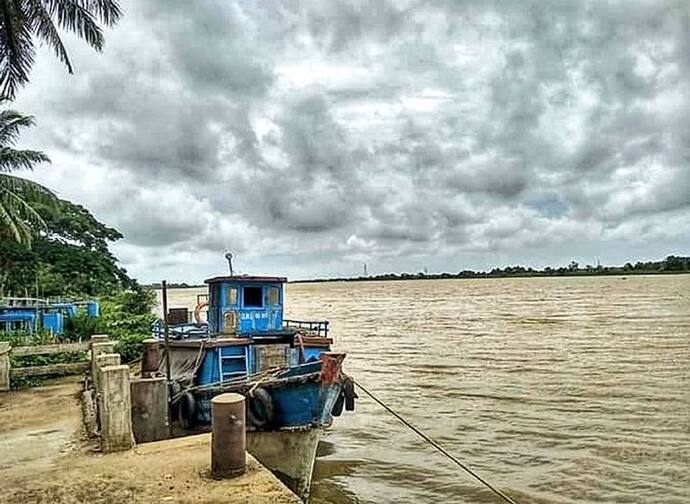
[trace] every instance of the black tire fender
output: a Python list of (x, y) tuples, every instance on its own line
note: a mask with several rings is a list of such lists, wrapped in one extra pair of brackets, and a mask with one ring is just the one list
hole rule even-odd
[(348, 411), (354, 411), (355, 407), (355, 400), (359, 397), (356, 393), (354, 383), (352, 379), (348, 377), (344, 380), (343, 391), (345, 398), (345, 409)]
[(186, 392), (179, 398), (178, 402), (177, 415), (179, 424), (182, 428), (187, 429), (193, 426), (196, 413), (196, 400), (191, 392)]
[(275, 410), (273, 400), (268, 391), (261, 387), (257, 387), (247, 396), (247, 415), (250, 425), (256, 428), (263, 428), (269, 426), (273, 423), (275, 416)]
[(344, 405), (345, 399), (345, 395), (343, 391), (341, 391), (336, 400), (332, 409), (331, 414), (336, 417), (339, 417), (342, 413)]

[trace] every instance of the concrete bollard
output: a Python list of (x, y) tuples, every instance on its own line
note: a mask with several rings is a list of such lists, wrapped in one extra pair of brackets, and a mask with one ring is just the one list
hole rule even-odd
[(157, 339), (147, 339), (143, 341), (143, 357), (141, 367), (141, 372), (143, 377), (153, 377), (158, 373), (160, 358), (160, 345)]
[(117, 366), (121, 365), (121, 358), (120, 354), (112, 353), (102, 353), (96, 356), (96, 373), (92, 376), (93, 382), (93, 387), (97, 393), (101, 393), (100, 386), (100, 379), (101, 369), (104, 367), (113, 366)]
[(140, 443), (160, 440), (168, 437), (168, 388), (164, 377), (135, 379), (131, 381), (132, 425), (135, 442)]
[(98, 355), (103, 354), (112, 354), (114, 351), (114, 344), (108, 341), (106, 342), (102, 342), (92, 343), (91, 348), (91, 377), (93, 381), (95, 381), (98, 368), (97, 365), (97, 359)]
[(129, 378), (129, 367), (125, 365), (109, 366), (99, 369), (101, 374), (99, 380), (102, 391), (99, 414), (101, 429), (101, 448), (105, 453), (128, 450), (133, 446), (133, 439), (131, 417), (131, 402)]
[(11, 347), (9, 342), (0, 342), (0, 391), (6, 391), (10, 389), (10, 355)]
[(227, 478), (234, 477), (244, 474), (246, 470), (246, 463), (245, 400), (244, 396), (234, 393), (223, 393), (212, 398), (212, 438), (211, 471), (214, 478)]
[(96, 343), (109, 342), (110, 342), (110, 339), (108, 335), (102, 334), (95, 334), (90, 337), (90, 344), (92, 345)]

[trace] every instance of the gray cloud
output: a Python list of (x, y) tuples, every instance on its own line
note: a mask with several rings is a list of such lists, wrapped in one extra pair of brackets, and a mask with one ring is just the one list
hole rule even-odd
[[(122, 229), (127, 239), (119, 246), (129, 270), (147, 277), (168, 267), (155, 259), (166, 246), (169, 267), (201, 260), (213, 271), (217, 254), (228, 247), (240, 251), (247, 264), (304, 276), (324, 271), (348, 273), (347, 260), (410, 268), (423, 259), (453, 271), (456, 256), (470, 254), (479, 268), (494, 254), (529, 263), (538, 249), (543, 257), (569, 259), (570, 249), (597, 254), (610, 243), (612, 261), (627, 257), (621, 242), (647, 240), (659, 256), (680, 244), (690, 247), (690, 151), (688, 86), (690, 82), (690, 12), (685, 1), (411, 2), (283, 2), (254, 5), (235, 1), (128, 0), (123, 23), (110, 34), (102, 57), (75, 45), (76, 76), (69, 77), (46, 55), (40, 56), (33, 83), (20, 98), (19, 107), (37, 115), (39, 124), (32, 141), (56, 159), (53, 168), (35, 175), (62, 193), (94, 208), (98, 216)], [(666, 221), (675, 223), (675, 230), (658, 231)]]

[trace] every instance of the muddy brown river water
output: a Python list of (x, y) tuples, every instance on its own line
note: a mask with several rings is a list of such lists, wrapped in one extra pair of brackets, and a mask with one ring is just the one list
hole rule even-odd
[[(673, 276), (451, 280), (348, 283), (287, 284), (286, 318), (329, 319), (338, 350), (347, 352), (346, 369), (355, 378), (487, 478), (522, 503), (685, 503), (690, 502), (690, 275)], [(442, 457), (373, 402), (362, 397), (354, 414), (343, 414), (325, 436), (317, 463), (311, 503), (496, 503), (496, 498)], [(170, 306), (194, 305), (196, 289), (170, 291)]]

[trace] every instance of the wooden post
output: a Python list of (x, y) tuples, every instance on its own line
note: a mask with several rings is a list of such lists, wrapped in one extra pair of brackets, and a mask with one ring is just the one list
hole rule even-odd
[(239, 476), (245, 473), (246, 467), (245, 397), (240, 394), (231, 393), (223, 393), (212, 398), (212, 450), (211, 457), (212, 475), (216, 478), (227, 478)]
[(132, 425), (135, 441), (139, 443), (161, 440), (168, 438), (168, 388), (164, 377), (155, 377), (151, 378), (131, 379)]
[(119, 366), (108, 366), (100, 369), (101, 376), (99, 380), (102, 391), (101, 409), (99, 415), (101, 422), (101, 448), (104, 453), (129, 450), (133, 445), (133, 439), (131, 419), (131, 402), (129, 378), (129, 367), (125, 365)]
[[(172, 400), (172, 391), (171, 368), (170, 356), (169, 335), (168, 312), (167, 285), (167, 280), (162, 280), (162, 301), (163, 315), (164, 331), (165, 353), (165, 358), (166, 378), (168, 389), (168, 393), (169, 401)], [(169, 402), (168, 409), (168, 425), (170, 438), (173, 434), (173, 433), (171, 404)]]
[(9, 342), (0, 342), (0, 391), (6, 391), (10, 389), (10, 354), (11, 348)]

